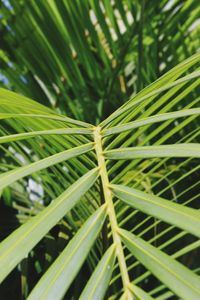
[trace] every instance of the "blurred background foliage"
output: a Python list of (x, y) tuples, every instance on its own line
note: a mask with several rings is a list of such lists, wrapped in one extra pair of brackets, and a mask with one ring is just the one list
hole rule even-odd
[(89, 122), (96, 123), (105, 118), (131, 96), (155, 80), (178, 63), (196, 52), (200, 43), (200, 25), (199, 21), (200, 7), (198, 0), (172, 0), (150, 1), (125, 0), (121, 1), (105, 0), (70, 1), (66, 0), (57, 1), (49, 0), (43, 1), (1, 0), (0, 13), (1, 22), (0, 29), (1, 40), (0, 61), (1, 74), (6, 77), (1, 79), (1, 84), (17, 92), (30, 97), (63, 113)]

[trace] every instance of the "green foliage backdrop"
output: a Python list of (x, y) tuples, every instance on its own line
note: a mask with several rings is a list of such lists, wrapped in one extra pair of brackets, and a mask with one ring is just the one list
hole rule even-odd
[(133, 1), (128, 0), (120, 1), (101, 1), (93, 0), (79, 1), (54, 1), (50, 0), (44, 1), (15, 1), (10, 1), (10, 6), (3, 4), (8, 2), (1, 0), (1, 60), (1, 69), (9, 80), (9, 85), (16, 91), (57, 109), (63, 113), (88, 122), (97, 123), (116, 109), (131, 96), (155, 80), (175, 65), (196, 52), (199, 48), (199, 23), (200, 9), (198, 0), (191, 0)]

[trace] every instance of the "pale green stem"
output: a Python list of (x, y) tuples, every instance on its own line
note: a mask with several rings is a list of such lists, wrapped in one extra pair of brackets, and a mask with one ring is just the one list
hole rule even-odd
[(126, 294), (126, 300), (133, 300), (133, 296), (129, 289), (130, 281), (127, 269), (124, 253), (120, 236), (118, 233), (118, 226), (114, 207), (112, 197), (112, 193), (109, 187), (109, 180), (107, 171), (106, 166), (105, 158), (104, 158), (102, 145), (101, 126), (100, 128), (99, 126), (94, 128), (94, 132), (95, 148), (97, 157), (98, 165), (100, 169), (100, 175), (102, 183), (103, 190), (105, 203), (107, 204), (107, 211), (111, 228), (111, 229), (113, 240), (116, 246), (116, 253), (121, 273), (122, 280), (124, 291), (125, 296)]

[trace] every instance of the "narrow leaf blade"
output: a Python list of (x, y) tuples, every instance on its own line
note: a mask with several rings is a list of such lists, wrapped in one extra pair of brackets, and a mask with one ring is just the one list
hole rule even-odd
[(123, 124), (110, 128), (103, 130), (103, 136), (107, 136), (109, 135), (116, 134), (130, 130), (136, 128), (150, 124), (158, 123), (164, 121), (172, 119), (175, 119), (188, 116), (195, 115), (199, 115), (200, 113), (200, 109), (198, 108), (193, 108), (195, 109), (191, 109), (173, 112), (162, 114), (157, 115), (142, 119), (127, 123), (128, 124)]
[(178, 226), (178, 227), (187, 231), (199, 237), (200, 237), (200, 214), (198, 210), (192, 209), (164, 199), (157, 196), (146, 193), (133, 188), (126, 187), (122, 185), (111, 185), (111, 188), (115, 196), (116, 196), (123, 201), (136, 209), (174, 225)]
[(124, 159), (145, 158), (171, 157), (200, 157), (200, 144), (196, 143), (190, 143), (188, 144), (178, 144), (170, 145), (152, 146), (136, 147), (122, 148), (106, 151), (104, 152), (107, 159), (112, 159), (117, 160)]
[(57, 198), (46, 208), (36, 216), (31, 218), (28, 222), (23, 225), (16, 230), (7, 238), (1, 243), (0, 248), (0, 283), (10, 272), (28, 253), (57, 222), (74, 206), (84, 193), (88, 191), (90, 187), (94, 184), (99, 174), (98, 168), (90, 171), (84, 175), (72, 185), (64, 192)]
[(29, 296), (27, 300), (46, 299), (52, 300), (57, 299), (62, 299), (62, 298), (76, 275), (87, 256), (99, 233), (103, 225), (106, 214), (105, 205), (97, 210), (85, 223), (82, 227), (70, 242), (66, 248), (47, 271), (33, 290)]
[(199, 288), (200, 284), (200, 280), (198, 276), (181, 264), (169, 256), (158, 249), (149, 244), (145, 241), (130, 233), (125, 230), (120, 229), (119, 232), (123, 241), (127, 247), (136, 258), (160, 280), (164, 283), (179, 296), (184, 300), (191, 299), (198, 300), (200, 297), (200, 292)]
[(77, 156), (87, 152), (93, 149), (93, 143), (90, 143), (83, 145), (64, 151), (48, 157), (38, 161), (22, 167), (16, 169), (5, 173), (0, 176), (0, 189), (2, 189), (7, 186), (20, 179), (28, 175), (56, 164), (66, 160)]
[(134, 296), (135, 295), (137, 299), (138, 300), (153, 300), (153, 298), (146, 292), (139, 287), (135, 285), (130, 285), (129, 289), (130, 289)]
[(79, 134), (83, 135), (87, 135), (92, 133), (92, 130), (83, 128), (60, 128), (62, 129), (43, 130), (39, 131), (35, 131), (22, 133), (4, 136), (0, 137), (0, 144), (9, 142), (13, 141), (17, 141), (25, 139), (39, 136), (52, 135), (75, 135)]
[(95, 270), (84, 289), (79, 299), (80, 300), (88, 300), (99, 299), (99, 300), (103, 299), (110, 281), (113, 269), (116, 256), (115, 253), (115, 245), (112, 245), (106, 252), (97, 266)]

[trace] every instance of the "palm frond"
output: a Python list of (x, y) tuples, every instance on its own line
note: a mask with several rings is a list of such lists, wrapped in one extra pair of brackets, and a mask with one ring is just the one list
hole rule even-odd
[[(8, 91), (1, 90), (0, 94), (1, 138), (1, 164), (0, 189), (9, 187), (13, 195), (18, 192), (16, 203), (22, 205), (21, 215), (25, 217), (24, 223), (0, 244), (1, 281), (20, 263), (24, 257), (31, 253), (46, 236), (53, 236), (51, 231), (57, 224), (60, 233), (65, 232), (64, 246), (59, 256), (51, 259), (51, 265), (42, 275), (27, 299), (60, 299), (65, 295), (70, 298), (70, 286), (75, 285), (80, 268), (86, 268), (90, 279), (79, 292), (80, 299), (104, 299), (106, 292), (109, 299), (153, 299), (167, 299), (174, 295), (186, 299), (199, 299), (200, 295), (197, 257), (199, 245), (199, 207), (197, 201), (199, 194), (199, 158), (200, 154), (199, 137), (199, 69), (200, 55), (197, 53), (174, 68), (152, 84), (141, 91), (100, 124), (96, 126), (69, 118), (26, 98)], [(41, 183), (44, 195), (41, 202), (29, 199), (24, 202), (19, 192), (26, 189), (28, 176)], [(117, 26), (110, 8), (109, 3), (105, 1), (110, 20), (117, 33)], [(102, 18), (96, 1), (91, 1), (94, 11)], [(116, 52), (112, 39), (109, 46)], [(26, 213), (35, 208), (34, 216)], [(54, 13), (59, 17), (55, 6)], [(65, 2), (66, 7), (73, 7)], [(154, 283), (148, 286), (149, 281)]]

